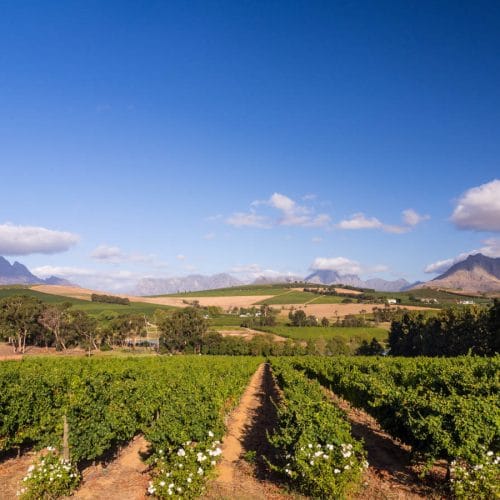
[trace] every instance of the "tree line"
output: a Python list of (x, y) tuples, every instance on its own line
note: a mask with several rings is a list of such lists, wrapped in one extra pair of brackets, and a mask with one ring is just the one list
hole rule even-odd
[(473, 306), (462, 308), (451, 308), (441, 311), (434, 317), (427, 317), (420, 313), (404, 313), (401, 319), (392, 321), (388, 341), (391, 356), (457, 356), (469, 354), (490, 356), (500, 352), (500, 302), (495, 298), (493, 305), (488, 308)]
[(16, 353), (24, 353), (27, 346), (32, 345), (43, 347), (54, 347), (58, 350), (64, 351), (73, 347), (82, 347), (90, 351), (94, 349), (107, 349), (117, 345), (124, 345), (127, 339), (141, 337), (146, 334), (146, 320), (144, 316), (139, 314), (127, 314), (119, 315), (105, 311), (97, 318), (90, 315), (82, 310), (72, 308), (72, 304), (68, 302), (57, 304), (47, 304), (36, 298), (25, 295), (20, 295), (0, 299), (0, 338), (9, 342)]

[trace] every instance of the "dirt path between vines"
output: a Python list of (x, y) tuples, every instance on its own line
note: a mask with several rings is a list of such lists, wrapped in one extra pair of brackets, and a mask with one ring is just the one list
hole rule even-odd
[(143, 436), (137, 436), (124, 448), (120, 451), (118, 457), (105, 467), (99, 465), (87, 468), (83, 473), (83, 483), (71, 498), (86, 500), (104, 499), (111, 500), (142, 500), (148, 498), (146, 493), (150, 477), (147, 471), (148, 466), (143, 461), (141, 455), (147, 453), (148, 445)]
[(434, 467), (428, 479), (419, 479), (417, 467), (410, 463), (410, 448), (393, 439), (390, 435), (383, 431), (375, 419), (362, 410), (352, 407), (348, 402), (326, 389), (327, 394), (335, 404), (345, 412), (351, 425), (353, 437), (364, 440), (369, 466), (363, 477), (364, 483), (361, 489), (353, 498), (358, 500), (365, 499), (375, 500), (390, 499), (404, 500), (411, 499), (434, 499), (447, 498), (444, 494), (437, 490), (437, 485), (445, 479), (445, 468)]
[(17, 458), (9, 458), (0, 463), (0, 500), (12, 500), (17, 498), (16, 492), (22, 487), (22, 479), (27, 473), (28, 468), (36, 458), (37, 454), (33, 452), (29, 452)]
[[(201, 498), (213, 500), (222, 499), (254, 500), (261, 499), (289, 499), (293, 497), (280, 490), (278, 486), (269, 480), (265, 462), (263, 457), (270, 454), (270, 446), (267, 441), (266, 433), (272, 429), (275, 423), (275, 409), (270, 397), (276, 400), (277, 392), (268, 364), (261, 364), (256, 372), (252, 377), (249, 384), (242, 397), (238, 406), (230, 415), (227, 422), (227, 431), (222, 446), (222, 458), (216, 469), (216, 478), (209, 482), (206, 492)], [(245, 454), (256, 456), (252, 464), (244, 459)]]

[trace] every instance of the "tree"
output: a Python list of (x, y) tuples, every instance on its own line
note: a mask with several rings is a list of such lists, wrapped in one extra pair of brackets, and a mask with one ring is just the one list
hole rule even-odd
[(330, 320), (329, 322), (328, 318), (324, 317), (321, 320), (321, 326), (326, 328), (330, 326)]
[(494, 298), (494, 302), (489, 312), (488, 324), (488, 328), (490, 332), (490, 354), (500, 353), (500, 300)]
[(67, 348), (65, 334), (65, 325), (69, 322), (68, 311), (72, 304), (67, 302), (66, 303), (46, 306), (43, 311), (42, 311), (38, 320), (40, 324), (53, 334), (56, 346), (56, 349), (61, 349), (65, 351)]
[(290, 321), (292, 326), (305, 326), (307, 322), (307, 316), (303, 309), (299, 309), (294, 312), (290, 311), (289, 316)]
[(84, 311), (80, 310), (73, 310), (69, 312), (68, 323), (66, 327), (69, 331), (74, 333), (75, 336), (82, 345), (87, 348), (88, 356), (90, 356), (92, 349), (97, 349), (98, 348), (95, 341), (97, 336), (97, 320), (89, 315)]
[(160, 347), (171, 352), (183, 352), (191, 349), (195, 352), (200, 352), (203, 337), (206, 333), (208, 328), (208, 321), (203, 317), (203, 313), (199, 308), (189, 307), (182, 310), (175, 311), (171, 315), (166, 317), (159, 322), (158, 326), (160, 333)]
[(365, 339), (361, 345), (356, 351), (356, 355), (382, 355), (384, 351), (383, 346), (378, 342), (376, 338), (373, 338), (369, 344)]
[(260, 326), (273, 326), (276, 324), (276, 320), (278, 313), (278, 311), (272, 308), (268, 305), (263, 304), (260, 309), (260, 315), (259, 320)]
[(43, 304), (40, 300), (33, 297), (19, 295), (4, 298), (0, 300), (0, 328), (5, 336), (12, 338), (14, 347), (14, 352), (24, 354), (27, 342), (36, 332), (40, 327), (38, 320), (44, 308)]

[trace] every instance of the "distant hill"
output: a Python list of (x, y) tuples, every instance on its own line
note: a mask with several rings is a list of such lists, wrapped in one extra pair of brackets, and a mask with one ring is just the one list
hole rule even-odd
[(402, 279), (391, 281), (378, 278), (363, 280), (356, 275), (350, 274), (342, 275), (335, 271), (329, 270), (316, 270), (303, 280), (310, 283), (329, 285), (334, 284), (342, 284), (359, 288), (368, 288), (380, 291), (393, 292), (405, 290), (413, 285), (406, 280)]
[(472, 292), (495, 292), (500, 291), (500, 258), (493, 258), (480, 253), (469, 255), (465, 260), (453, 265), (444, 273), (432, 280), (417, 286), (419, 288), (425, 287), (430, 288), (442, 288), (467, 291)]
[(208, 290), (220, 288), (226, 288), (244, 284), (243, 282), (232, 276), (226, 273), (221, 273), (209, 276), (196, 274), (180, 277), (175, 277), (162, 279), (150, 278), (145, 278), (140, 280), (137, 285), (134, 293), (138, 295), (152, 295), (171, 294), (179, 292)]
[(19, 284), (40, 284), (63, 285), (69, 285), (70, 281), (53, 276), (46, 279), (42, 279), (32, 274), (26, 266), (16, 261), (11, 265), (8, 260), (1, 256), (0, 257), (0, 285)]

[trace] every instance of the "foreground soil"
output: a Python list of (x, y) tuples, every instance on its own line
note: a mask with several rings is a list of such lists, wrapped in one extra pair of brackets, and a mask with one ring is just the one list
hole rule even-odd
[[(206, 493), (201, 498), (208, 499), (275, 499), (296, 498), (285, 492), (276, 484), (269, 480), (264, 457), (271, 453), (266, 436), (267, 432), (272, 430), (276, 417), (271, 397), (276, 401), (277, 394), (273, 379), (268, 365), (262, 363), (251, 379), (249, 385), (243, 395), (238, 406), (230, 415), (227, 422), (227, 431), (222, 447), (222, 459), (216, 469), (216, 477), (208, 484)], [(246, 461), (244, 457), (254, 456), (254, 460)]]
[(150, 478), (148, 472), (148, 467), (142, 459), (148, 450), (148, 444), (142, 436), (137, 436), (124, 448), (120, 451), (118, 457), (105, 467), (100, 465), (87, 468), (83, 473), (83, 483), (71, 498), (86, 500), (102, 499), (119, 500), (142, 500), (147, 498), (146, 492)]
[(36, 458), (36, 454), (29, 452), (17, 458), (8, 458), (2, 462), (0, 462), (0, 500), (12, 500), (17, 498), (16, 492), (22, 487), (22, 480), (27, 473), (28, 468)]

